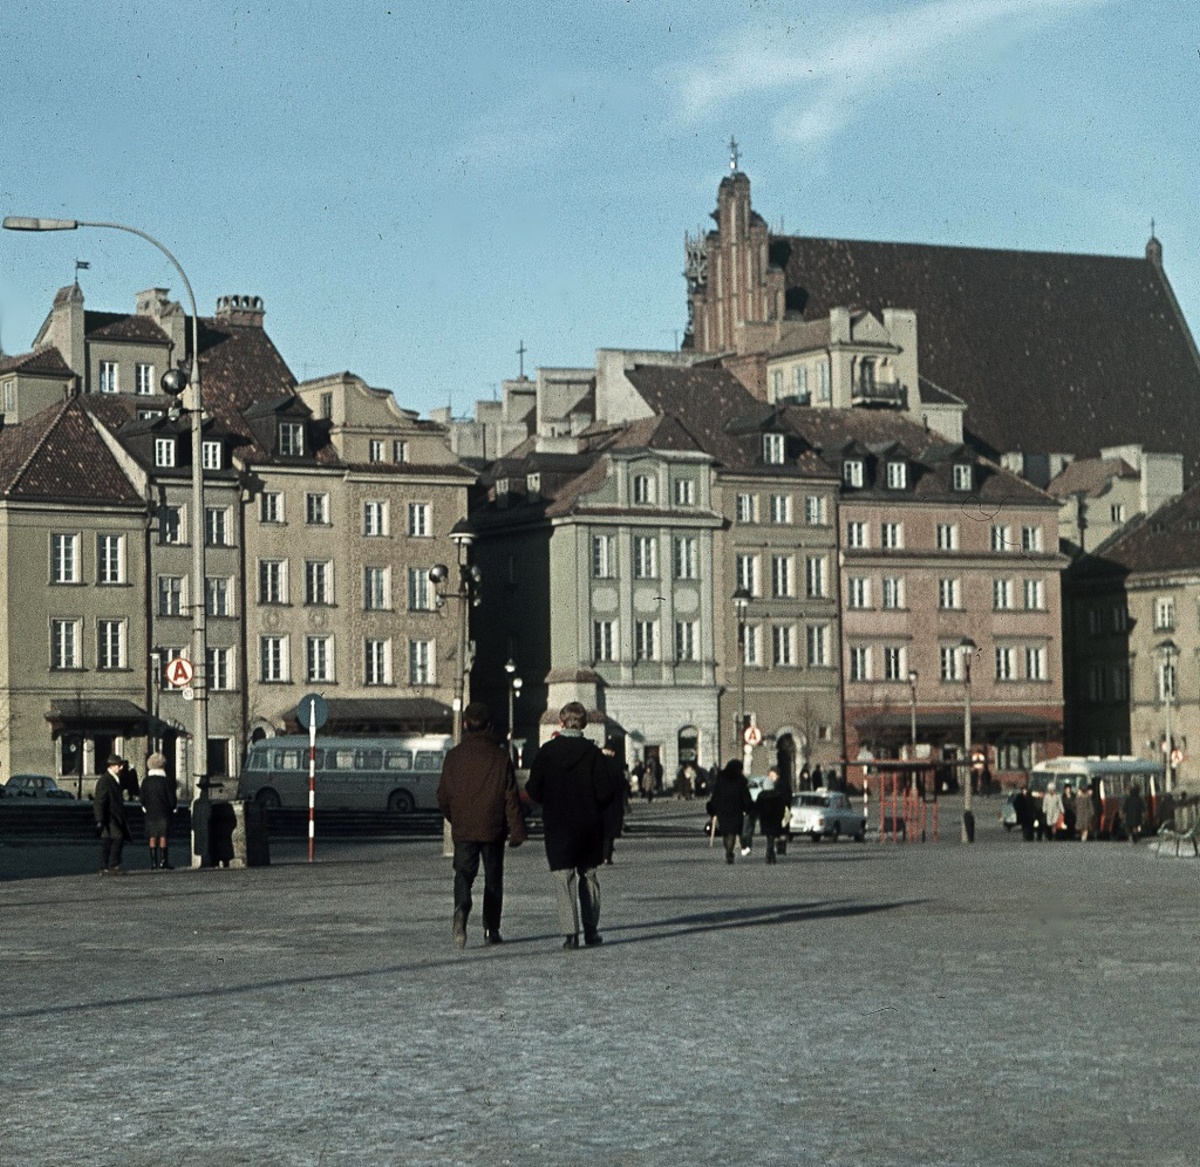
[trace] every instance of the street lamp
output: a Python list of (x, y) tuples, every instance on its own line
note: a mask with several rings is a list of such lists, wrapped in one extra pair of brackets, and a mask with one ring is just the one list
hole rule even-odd
[(739, 668), (739, 692), (734, 745), (735, 753), (744, 746), (745, 696), (746, 620), (751, 593), (744, 586), (738, 586), (732, 597), (734, 602), (737, 619), (737, 645)]
[(1161, 684), (1165, 708), (1164, 779), (1164, 791), (1171, 791), (1173, 784), (1172, 754), (1173, 750), (1172, 731), (1172, 708), (1176, 687), (1173, 659), (1179, 652), (1178, 646), (1169, 637), (1155, 645), (1155, 651), (1163, 655), (1164, 663)]
[(970, 637), (964, 637), (957, 648), (963, 653), (964, 667), (964, 746), (965, 772), (963, 813), (961, 838), (964, 843), (974, 843), (974, 818), (972, 808), (972, 719), (971, 696), (971, 674), (972, 656), (978, 647)]
[(210, 862), (208, 839), (211, 810), (207, 772), (208, 714), (206, 611), (205, 523), (202, 452), (203, 406), (199, 352), (199, 314), (190, 282), (176, 258), (161, 242), (140, 229), (112, 222), (8, 216), (3, 219), (3, 227), (10, 230), (43, 232), (95, 228), (113, 229), (136, 235), (153, 245), (169, 260), (182, 281), (191, 309), (191, 360), (163, 374), (162, 389), (171, 396), (179, 397), (190, 383), (192, 390), (191, 416), (192, 496), (192, 637), (193, 691), (192, 802), (191, 810), (193, 866), (208, 866)]
[(523, 684), (522, 679), (516, 675), (516, 665), (510, 656), (503, 667), (508, 677), (508, 731), (507, 735), (509, 755), (511, 760), (513, 753), (514, 727), (514, 709), (515, 699), (519, 694)]
[(916, 754), (917, 729), (916, 724), (916, 693), (918, 677), (918, 672), (913, 669), (908, 672), (908, 681), (910, 689), (910, 760), (915, 760)]

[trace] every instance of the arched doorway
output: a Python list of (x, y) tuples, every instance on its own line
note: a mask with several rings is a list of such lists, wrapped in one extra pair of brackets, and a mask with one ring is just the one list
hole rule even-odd
[(793, 784), (796, 774), (796, 766), (797, 750), (795, 740), (790, 732), (784, 732), (777, 735), (776, 740), (776, 763), (781, 779)]

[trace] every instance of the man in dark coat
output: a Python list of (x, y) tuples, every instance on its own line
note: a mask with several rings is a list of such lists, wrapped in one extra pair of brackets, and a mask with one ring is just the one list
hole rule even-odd
[(147, 775), (141, 786), (141, 798), (145, 814), (145, 827), (149, 845), (152, 870), (172, 870), (168, 856), (168, 836), (177, 801), (175, 782), (166, 775), (166, 756), (160, 753), (152, 753), (147, 760)]
[(1121, 811), (1124, 828), (1130, 843), (1136, 842), (1143, 826), (1145, 805), (1140, 789), (1134, 781), (1122, 802)]
[(125, 762), (118, 755), (109, 755), (105, 772), (98, 779), (93, 797), (95, 818), (101, 843), (101, 875), (125, 875), (121, 863), (124, 844), (132, 838), (125, 814), (124, 803), (119, 776)]
[(744, 817), (754, 806), (741, 761), (731, 760), (717, 773), (713, 786), (713, 792), (706, 806), (707, 813), (716, 820), (716, 830), (723, 838), (726, 863), (733, 864), (735, 849), (743, 829)]
[(605, 827), (603, 861), (605, 865), (612, 865), (615, 846), (615, 841), (623, 832), (624, 817), (628, 799), (629, 786), (617, 756), (616, 748), (618, 743), (616, 739), (609, 738), (602, 751), (610, 767), (616, 792), (615, 796), (604, 810)]
[(485, 945), (501, 944), (500, 926), (503, 901), (503, 865), (505, 836), (512, 847), (518, 846), (526, 839), (526, 827), (520, 807), (515, 775), (508, 752), (492, 735), (489, 711), (484, 703), (471, 702), (463, 712), (463, 740), (446, 754), (437, 793), (437, 804), (450, 825), (453, 848), (454, 889), (453, 940), (457, 947), (465, 947), (467, 922), (472, 905), (471, 890), (482, 860), (484, 872), (483, 921)]
[(603, 942), (598, 930), (600, 914), (600, 891), (596, 871), (603, 859), (605, 828), (604, 810), (618, 794), (613, 771), (601, 750), (582, 734), (587, 722), (587, 711), (579, 702), (570, 702), (560, 709), (558, 734), (539, 749), (526, 784), (526, 793), (542, 806), (546, 855), (556, 886), (558, 915), (565, 949), (577, 949), (579, 925), (582, 916), (585, 945), (594, 946)]
[(1026, 782), (1013, 797), (1012, 805), (1017, 824), (1025, 841), (1032, 841), (1034, 837), (1035, 812), (1032, 798)]
[(783, 830), (783, 822), (785, 803), (783, 796), (777, 785), (778, 773), (775, 768), (770, 768), (767, 773), (763, 788), (759, 792), (756, 799), (756, 807), (759, 824), (766, 841), (766, 864), (775, 864), (777, 841)]

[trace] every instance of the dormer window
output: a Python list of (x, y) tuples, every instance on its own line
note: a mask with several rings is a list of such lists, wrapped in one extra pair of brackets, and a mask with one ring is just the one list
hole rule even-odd
[(99, 392), (103, 394), (114, 394), (119, 391), (118, 370), (118, 362), (101, 360), (99, 364)]
[(283, 456), (301, 456), (304, 452), (304, 427), (302, 422), (280, 422), (278, 432), (278, 453)]
[(888, 489), (897, 490), (904, 490), (907, 486), (907, 464), (902, 461), (888, 461), (886, 472)]
[(220, 441), (203, 441), (202, 446), (202, 467), (206, 470), (220, 470), (222, 466), (222, 449)]
[(176, 466), (176, 440), (172, 438), (156, 438), (155, 443), (155, 466), (159, 468), (172, 468)]
[(806, 365), (797, 365), (793, 371), (793, 380), (794, 392), (797, 398), (804, 400), (809, 396), (808, 375), (808, 369)]
[(959, 463), (953, 466), (953, 490), (967, 493), (973, 489), (973, 482), (972, 465)]
[(539, 472), (533, 472), (526, 475), (526, 488), (527, 492), (530, 497), (535, 497), (539, 495), (541, 490), (541, 476)]
[(496, 480), (495, 489), (496, 496), (507, 496), (511, 491), (511, 482), (509, 478), (505, 477)]
[(772, 399), (777, 400), (782, 396), (783, 390), (783, 371), (779, 369), (772, 370)]
[(780, 465), (785, 462), (785, 438), (783, 434), (777, 433), (763, 434), (763, 459), (765, 463)]
[(864, 465), (861, 459), (848, 459), (843, 462), (842, 473), (843, 483), (847, 486), (861, 489), (864, 479)]
[(646, 475), (634, 475), (632, 482), (634, 504), (650, 504), (654, 502), (653, 479)]

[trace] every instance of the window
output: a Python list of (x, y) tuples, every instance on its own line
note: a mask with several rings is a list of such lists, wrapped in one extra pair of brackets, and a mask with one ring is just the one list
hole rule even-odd
[[(362, 528), (364, 536), (373, 537), (381, 537), (386, 536), (388, 527), (388, 508), (386, 502), (368, 501), (363, 503), (363, 523)], [(410, 509), (410, 534), (413, 516)]]
[(287, 560), (259, 559), (259, 603), (268, 604), (280, 604), (287, 603)]
[(777, 667), (793, 667), (796, 663), (796, 631), (793, 625), (775, 625), (772, 629), (773, 664)]
[(783, 384), (783, 371), (779, 369), (772, 370), (772, 380), (773, 400), (778, 400), (782, 394)]
[(379, 639), (367, 638), (364, 643), (364, 686), (382, 686), (391, 684), (391, 639)]
[(694, 621), (678, 621), (675, 625), (675, 659), (679, 662), (693, 662), (698, 660), (698, 623)]
[(119, 381), (118, 366), (116, 362), (101, 360), (99, 364), (99, 392), (103, 394), (114, 394), (119, 392)]
[(329, 392), (320, 393), (319, 404), (320, 417), (325, 420), (331, 420), (333, 415), (333, 394)]
[(601, 579), (614, 578), (616, 574), (616, 536), (611, 534), (601, 534), (592, 536), (592, 574), (593, 578)]
[(394, 463), (405, 463), (409, 460), (408, 453), (408, 441), (397, 439), (392, 442), (392, 459)]
[(384, 459), (385, 444), (383, 440), (375, 439), (369, 440), (369, 462), (374, 463), (382, 463)]
[(434, 609), (434, 594), (431, 586), (428, 569), (422, 568), (408, 568), (408, 606), (410, 611), (428, 611)]
[(268, 683), (281, 683), (289, 680), (289, 671), (288, 637), (284, 636), (271, 635), (260, 636), (260, 681)]
[(155, 438), (155, 466), (159, 468), (172, 468), (176, 466), (176, 440), (172, 438)]
[(635, 621), (634, 662), (650, 662), (659, 660), (658, 621)]
[(885, 646), (883, 650), (884, 678), (888, 681), (896, 682), (907, 680), (907, 671), (904, 666), (905, 652), (904, 648), (899, 646)]
[(855, 549), (863, 549), (868, 547), (868, 528), (866, 522), (852, 521), (847, 524), (847, 547)]
[(174, 617), (184, 615), (186, 603), (185, 596), (185, 582), (183, 577), (177, 576), (158, 576), (158, 615), (164, 617)]
[(759, 584), (759, 561), (757, 555), (748, 555), (740, 554), (735, 557), (735, 570), (737, 587), (745, 591), (752, 596), (760, 595)]
[(825, 525), (827, 521), (826, 502), (824, 496), (806, 496), (805, 501), (805, 521), (807, 525), (814, 526)]
[(1005, 610), (1012, 608), (1012, 583), (1011, 579), (997, 578), (993, 580), (993, 607), (997, 610)]
[[(1123, 701), (1127, 700), (1129, 695), (1129, 675), (1127, 666), (1114, 666), (1111, 671), (1113, 700)], [(1044, 671), (1037, 679), (1046, 679)]]
[(4, 383), (4, 410), (6, 414), (12, 414), (16, 409), (16, 389), (14, 381), (9, 380)]
[(881, 546), (886, 549), (903, 549), (904, 545), (903, 523), (886, 522), (881, 524)]
[(232, 672), (231, 665), (232, 649), (225, 647), (209, 647), (206, 654), (207, 668), (207, 684), (209, 689), (213, 691), (226, 691), (232, 688)]
[(225, 618), (233, 615), (230, 601), (231, 583), (229, 579), (217, 577), (208, 577), (206, 581), (206, 614), (211, 617)]
[(905, 489), (907, 485), (907, 464), (899, 461), (890, 461), (887, 463), (886, 476), (888, 489), (899, 490)]
[(77, 533), (69, 534), (51, 534), (51, 582), (55, 584), (74, 584), (80, 582), (80, 558), (79, 553), (80, 537)]
[(770, 519), (773, 524), (790, 524), (792, 520), (792, 499), (790, 495), (772, 495), (770, 501)]
[[(408, 508), (408, 533), (410, 537), (418, 537), (423, 538), (432, 536), (431, 512), (431, 505), (427, 503), (409, 503)], [(378, 504), (384, 506), (387, 504)]]
[(786, 598), (793, 595), (792, 579), (793, 575), (793, 562), (791, 556), (772, 556), (772, 595), (777, 598)]
[(960, 581), (956, 578), (943, 578), (938, 580), (938, 605), (940, 609), (956, 609), (961, 606)]
[(163, 411), (159, 409), (150, 409), (138, 408), (135, 414), (137, 420), (151, 420), (163, 417)]
[(305, 511), (306, 525), (329, 525), (329, 495), (325, 493), (306, 493)]
[(959, 660), (960, 651), (957, 646), (943, 645), (940, 649), (940, 677), (943, 682), (958, 682), (960, 669)]
[(302, 456), (304, 452), (304, 424), (299, 422), (280, 422), (278, 429), (278, 437), (279, 455), (284, 456)]
[(902, 609), (905, 605), (905, 594), (904, 579), (900, 577), (884, 577), (881, 582), (882, 586), (881, 592), (882, 608), (887, 609)]
[(957, 550), (959, 546), (959, 536), (957, 524), (942, 523), (937, 525), (936, 534), (936, 545), (938, 550)]
[(761, 628), (757, 625), (747, 625), (744, 629), (744, 636), (742, 649), (743, 655), (743, 661), (746, 666), (757, 667), (761, 662)]
[(1022, 550), (1026, 552), (1042, 552), (1042, 529), (1038, 526), (1022, 526)]
[(804, 365), (798, 365), (793, 368), (793, 388), (796, 396), (800, 398), (806, 397), (809, 391), (808, 382), (808, 368)]
[(259, 497), (259, 519), (261, 523), (276, 524), (283, 522), (283, 496), (280, 492), (264, 491)]
[(332, 637), (322, 635), (320, 636), (307, 636), (306, 641), (306, 679), (310, 682), (332, 682), (334, 678), (333, 671), (333, 662)]
[(999, 525), (993, 525), (990, 530), (990, 547), (993, 552), (1004, 552), (1010, 550), (1013, 546), (1010, 536), (1010, 531), (1007, 526)]
[(1112, 631), (1115, 633), (1121, 633), (1126, 631), (1128, 626), (1128, 611), (1122, 604), (1121, 606), (1116, 606), (1111, 609), (1111, 619)]
[(305, 604), (319, 606), (333, 604), (333, 563), (328, 561), (305, 561)]
[(206, 470), (218, 470), (222, 468), (222, 444), (218, 441), (203, 441), (202, 446), (202, 468)]
[(657, 553), (658, 543), (657, 538), (653, 536), (635, 536), (633, 540), (633, 575), (635, 579), (653, 579), (658, 577)]
[(823, 361), (817, 366), (818, 382), (818, 400), (827, 401), (831, 400), (831, 387), (830, 368), (827, 361)]
[[(1039, 579), (1028, 578), (1023, 581), (1024, 604), (1025, 610), (1041, 610), (1045, 608), (1044, 588), (1043, 581)], [(1114, 631), (1119, 630), (1114, 627)]]
[(163, 545), (180, 545), (186, 540), (186, 534), (183, 522), (183, 508), (178, 505), (165, 505), (159, 509), (159, 542)]
[(864, 609), (870, 607), (870, 579), (863, 577), (847, 577), (847, 607), (854, 609)]
[(1102, 633), (1102, 613), (1100, 609), (1094, 608), (1088, 608), (1086, 615), (1088, 635), (1097, 636)]
[(844, 485), (856, 488), (861, 488), (864, 480), (864, 466), (862, 461), (857, 459), (843, 461), (842, 476)]
[(644, 505), (654, 503), (653, 479), (646, 475), (635, 475), (632, 480), (633, 498), (633, 503)]
[(124, 536), (115, 534), (99, 534), (97, 538), (97, 582), (102, 585), (113, 585), (125, 583), (124, 568)]
[(809, 598), (823, 598), (826, 594), (826, 558), (822, 556), (811, 556), (806, 558), (806, 593)]
[(1110, 520), (1114, 523), (1120, 524), (1125, 522), (1125, 508), (1124, 504), (1112, 504), (1110, 508)]
[(156, 391), (155, 367), (151, 364), (138, 362), (135, 366), (135, 391), (137, 395), (153, 395)]
[(957, 463), (953, 465), (952, 476), (953, 489), (958, 492), (970, 492), (973, 487), (972, 465), (968, 464)]
[(1175, 627), (1175, 601), (1173, 597), (1161, 597), (1156, 600), (1154, 608), (1154, 629), (1160, 631), (1172, 631)]
[(1044, 647), (1036, 646), (1028, 646), (1025, 650), (1025, 668), (1027, 680), (1042, 681), (1047, 680), (1046, 665), (1046, 651)]
[(427, 640), (409, 640), (409, 683), (415, 685), (426, 685), (435, 683), (434, 678), (434, 642)]
[(849, 679), (853, 682), (862, 682), (871, 680), (871, 650), (869, 646), (851, 646), (849, 657)]
[(674, 538), (674, 574), (676, 579), (696, 579), (698, 575), (698, 540), (690, 535)]
[[(382, 566), (366, 566), (364, 570), (364, 610), (388, 610), (390, 606), (390, 569)], [(426, 572), (426, 582), (429, 574)]]
[(823, 667), (829, 664), (829, 630), (827, 625), (810, 625), (807, 629), (807, 662), (810, 667)]
[(695, 488), (696, 484), (694, 480), (689, 478), (685, 479), (676, 479), (674, 486), (676, 505), (689, 507), (695, 505), (696, 492)]
[(97, 623), (97, 669), (108, 671), (117, 670), (126, 668), (126, 653), (125, 620), (99, 619)]
[(752, 524), (757, 522), (758, 502), (756, 495), (748, 493), (739, 493), (736, 499), (736, 521), (740, 524)]
[(598, 662), (610, 662), (616, 660), (617, 646), (616, 623), (610, 620), (599, 620), (593, 622), (593, 659)]
[(1016, 675), (1015, 659), (1016, 653), (1014, 648), (1007, 646), (997, 646), (995, 650), (995, 680), (1000, 681), (1010, 681), (1015, 679)]
[(763, 434), (763, 459), (766, 464), (783, 464), (785, 460), (785, 435), (777, 433)]
[(77, 619), (53, 619), (50, 623), (51, 636), (50, 657), (50, 669), (55, 670), (77, 669), (81, 667), (80, 651), (81, 635), (81, 621)]
[(215, 507), (208, 507), (205, 512), (206, 524), (206, 545), (214, 547), (230, 546), (229, 531), (229, 513), (227, 508)]

